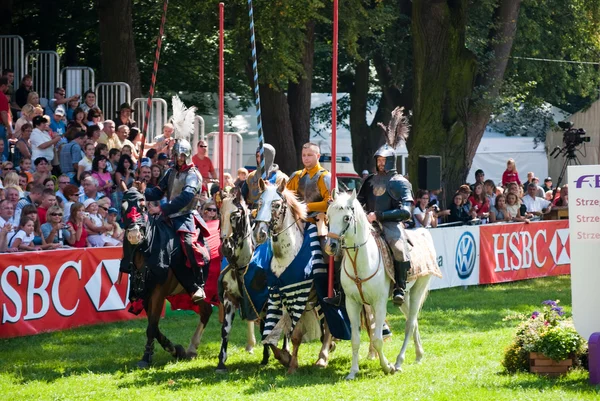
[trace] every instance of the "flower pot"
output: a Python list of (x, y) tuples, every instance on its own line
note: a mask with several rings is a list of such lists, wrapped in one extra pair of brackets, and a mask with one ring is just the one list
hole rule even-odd
[(536, 352), (530, 352), (529, 357), (530, 372), (553, 377), (559, 376), (566, 373), (572, 367), (573, 363), (573, 359), (569, 358), (558, 362), (551, 359), (545, 356), (544, 354)]

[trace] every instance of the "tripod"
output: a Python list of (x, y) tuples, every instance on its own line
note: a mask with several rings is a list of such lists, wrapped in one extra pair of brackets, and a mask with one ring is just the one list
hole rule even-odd
[[(553, 196), (556, 192), (556, 189), (560, 187), (568, 166), (573, 165), (582, 165), (575, 153), (575, 147), (568, 146), (565, 150), (566, 150), (566, 158), (557, 182)], [(555, 159), (559, 155), (564, 152), (559, 152), (555, 157)]]

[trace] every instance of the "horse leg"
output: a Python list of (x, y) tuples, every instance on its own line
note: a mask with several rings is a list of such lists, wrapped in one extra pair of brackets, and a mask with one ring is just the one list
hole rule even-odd
[(196, 329), (186, 352), (188, 358), (195, 358), (197, 355), (197, 350), (201, 340), (204, 331), (212, 313), (212, 307), (208, 302), (201, 301), (198, 305), (200, 309), (199, 316), (199, 323)]
[(182, 346), (178, 344), (174, 344), (162, 333), (157, 326), (157, 334), (156, 338), (159, 343), (162, 347), (167, 352), (177, 359), (189, 359), (185, 350)]
[(400, 352), (395, 363), (395, 367), (397, 371), (402, 371), (402, 365), (405, 359), (405, 355), (408, 342), (408, 338), (410, 338), (409, 330), (409, 322), (408, 324), (409, 315), (410, 295), (406, 293), (405, 297), (405, 301), (400, 307), (401, 310), (406, 319), (405, 328), (405, 334), (403, 344)]
[(154, 351), (154, 341), (158, 332), (158, 322), (160, 318), (160, 311), (157, 312), (156, 309), (152, 309), (152, 301), (155, 296), (153, 293), (149, 301), (146, 310), (148, 323), (146, 331), (147, 341), (145, 346), (145, 350), (142, 358), (137, 364), (138, 368), (144, 369), (149, 367), (152, 362), (152, 359)]
[[(269, 359), (270, 355), (270, 349), (268, 345), (263, 345), (263, 358), (260, 364), (264, 366), (268, 364)], [(261, 334), (264, 330), (264, 327), (265, 323), (264, 319), (260, 319), (260, 330)]]
[(345, 380), (353, 380), (359, 371), (358, 361), (360, 344), (360, 313), (363, 306), (355, 302), (346, 295), (346, 309), (350, 322), (352, 333), (351, 332), (352, 355), (352, 363), (350, 371)]
[(379, 357), (381, 367), (385, 373), (394, 373), (396, 369), (391, 363), (389, 363), (383, 352), (383, 326), (385, 321), (387, 306), (387, 296), (380, 298), (374, 308), (375, 318), (375, 326), (373, 339), (372, 341), (373, 345), (377, 352)]
[(253, 354), (253, 350), (256, 345), (255, 333), (254, 326), (254, 322), (252, 321), (247, 321), (247, 340), (246, 347), (245, 349), (248, 353)]
[(235, 309), (233, 304), (227, 296), (226, 296), (223, 303), (224, 311), (224, 317), (221, 330), (221, 339), (222, 339), (220, 352), (218, 357), (219, 359), (218, 365), (216, 371), (218, 373), (227, 373), (227, 368), (225, 364), (227, 357), (227, 349), (229, 337), (234, 319), (235, 315)]
[(424, 351), (422, 345), (419, 331), (418, 326), (418, 321), (415, 321), (415, 326), (414, 331), (413, 338), (415, 345), (416, 358), (415, 362), (418, 363), (421, 361), (424, 355)]
[(323, 368), (327, 366), (329, 357), (329, 352), (331, 347), (332, 341), (332, 336), (326, 321), (325, 320), (322, 326), (322, 331), (323, 333), (321, 338), (322, 344), (321, 351), (320, 349), (319, 357), (315, 364), (318, 368), (319, 367)]
[(369, 348), (367, 358), (369, 360), (373, 360), (377, 357), (377, 353), (373, 345), (374, 325), (375, 325), (374, 318), (372, 311), (372, 308), (368, 305), (363, 305), (362, 310), (362, 314), (364, 318), (365, 323), (364, 325), (367, 331), (369, 339)]
[(289, 375), (295, 373), (298, 367), (298, 351), (302, 341), (303, 334), (301, 328), (300, 330), (300, 325), (296, 325), (291, 337), (292, 346), (293, 350), (291, 359), (287, 373)]

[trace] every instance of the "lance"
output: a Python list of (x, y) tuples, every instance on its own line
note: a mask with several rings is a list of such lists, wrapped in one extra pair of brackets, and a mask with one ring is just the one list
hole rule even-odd
[(254, 88), (256, 111), (257, 124), (259, 144), (260, 162), (260, 173), (262, 178), (266, 179), (264, 155), (264, 140), (262, 127), (261, 112), (259, 88), (259, 82), (257, 60), (256, 43), (254, 25), (252, 0), (248, 0), (250, 24), (251, 44), (252, 64), (253, 72)]

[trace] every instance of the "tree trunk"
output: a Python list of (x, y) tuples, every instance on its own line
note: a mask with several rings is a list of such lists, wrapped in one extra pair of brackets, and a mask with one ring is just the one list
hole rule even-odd
[(292, 124), (290, 118), (289, 107), (286, 94), (266, 85), (261, 85), (260, 88), (262, 122), (263, 126), (265, 142), (271, 144), (276, 150), (275, 162), (279, 165), (280, 169), (288, 175), (297, 169), (298, 165), (296, 149), (294, 144)]
[[(482, 69), (486, 75), (479, 79), (484, 100), (471, 100), (476, 81), (477, 61), (472, 53), (465, 47), (466, 14), (469, 0), (415, 0), (413, 4), (412, 23), (414, 66), (414, 95), (413, 126), (409, 142), (409, 166), (410, 178), (416, 190), (418, 157), (422, 155), (442, 155), (442, 187), (446, 200), (466, 181), (472, 160), (490, 116), (491, 104), (488, 100), (497, 96), (514, 36), (520, 0), (503, 0), (496, 11), (500, 22), (498, 30), (490, 34), (491, 49), (497, 52), (488, 67)], [(505, 39), (498, 43), (498, 35), (505, 35)]]
[(100, 25), (99, 26), (102, 73), (102, 80), (109, 82), (124, 81), (131, 86), (132, 98), (141, 97), (141, 86), (134, 41), (132, 21), (132, 0), (96, 0)]
[(61, 6), (60, 5), (60, 1), (56, 0), (45, 0), (39, 2), (40, 6), (40, 19), (39, 17), (40, 28), (39, 32), (45, 32), (39, 38), (39, 50), (46, 50), (55, 51), (57, 50), (58, 38), (57, 30), (63, 28), (57, 26), (58, 24)]
[[(0, 35), (7, 35), (11, 34), (13, 4), (13, 0), (0, 0), (0, 14), (2, 17), (0, 20)], [(20, 77), (16, 77), (16, 81), (22, 78)]]
[(375, 137), (371, 136), (370, 128), (366, 121), (367, 107), (367, 101), (369, 86), (369, 60), (364, 60), (357, 63), (355, 70), (355, 75), (354, 84), (350, 92), (350, 129), (353, 154), (353, 162), (355, 170), (359, 173), (364, 169), (368, 169), (373, 166), (371, 150), (377, 146), (377, 141)]
[[(314, 42), (315, 22), (312, 21), (307, 24), (306, 29), (305, 47), (302, 58), (302, 62), (305, 76), (299, 77), (297, 83), (290, 82), (288, 86), (288, 99), (290, 120), (292, 127), (293, 138), (297, 159), (297, 163), (301, 163), (301, 153), (302, 145), (310, 141), (310, 120), (311, 100), (314, 58)], [(296, 166), (300, 168), (301, 164)]]

